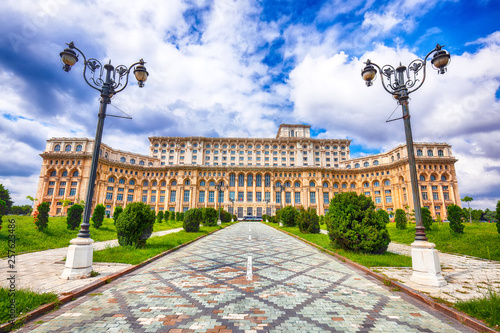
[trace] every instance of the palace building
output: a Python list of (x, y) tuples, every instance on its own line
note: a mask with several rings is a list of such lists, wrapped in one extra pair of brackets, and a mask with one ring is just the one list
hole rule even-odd
[[(310, 137), (310, 126), (281, 124), (275, 138), (153, 137), (149, 137), (150, 145), (149, 156), (115, 149), (102, 143), (92, 206), (103, 203), (110, 215), (117, 206), (125, 207), (128, 203), (141, 201), (151, 206), (151, 210), (184, 212), (191, 208), (212, 207), (225, 209), (241, 218), (246, 215), (260, 216), (264, 214), (273, 215), (276, 210), (289, 205), (315, 208), (319, 214), (326, 214), (331, 197), (339, 193), (351, 191), (371, 196), (377, 208), (385, 209), (392, 215), (397, 208), (412, 209), (413, 205), (406, 145), (400, 145), (384, 153), (350, 159), (350, 140), (340, 139), (314, 139)], [(51, 203), (50, 215), (66, 214), (69, 205), (85, 200), (88, 183), (94, 141), (86, 138), (52, 138), (47, 141), (46, 150), (40, 155), (43, 159), (36, 198)], [(446, 207), (452, 204), (461, 205), (454, 164), (458, 160), (452, 156), (451, 146), (445, 143), (415, 143), (415, 150), (422, 206), (428, 207), (434, 217), (446, 218)]]

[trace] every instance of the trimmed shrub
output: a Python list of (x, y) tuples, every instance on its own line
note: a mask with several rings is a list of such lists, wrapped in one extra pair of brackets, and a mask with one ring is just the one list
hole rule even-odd
[(433, 222), (431, 211), (426, 207), (422, 207), (421, 210), (422, 215), (422, 219), (423, 225), (426, 230), (430, 230), (431, 227)]
[(380, 209), (376, 211), (379, 216), (381, 217), (385, 224), (388, 224), (390, 221), (389, 215), (386, 210)]
[(268, 220), (268, 215), (264, 214), (262, 216), (262, 220), (265, 222), (269, 221)]
[(238, 221), (238, 219), (236, 215), (232, 215), (232, 220), (236, 222)]
[(129, 245), (137, 247), (143, 247), (146, 243), (147, 239), (151, 236), (155, 219), (154, 213), (149, 206), (141, 202), (136, 202), (134, 203), (128, 204), (117, 220), (116, 225), (118, 242), (121, 246), (125, 246)]
[(185, 218), (183, 223), (183, 227), (186, 232), (198, 232), (200, 227), (200, 222), (202, 221), (203, 215), (201, 210), (196, 208), (192, 208), (194, 209), (189, 209), (185, 214)]
[(186, 213), (182, 212), (180, 214), (180, 221), (184, 221), (185, 214)]
[(281, 221), (283, 221), (283, 225), (287, 227), (292, 227), (296, 225), (297, 223), (298, 211), (292, 206), (287, 206), (280, 210), (279, 209), (280, 217)]
[(496, 211), (496, 218), (497, 220), (496, 224), (498, 233), (500, 234), (500, 199), (498, 202), (497, 200)]
[(156, 217), (156, 221), (157, 223), (161, 223), (163, 219), (164, 216), (163, 211), (159, 211)]
[(123, 211), (123, 208), (120, 206), (116, 206), (118, 207), (115, 207), (113, 215), (114, 224), (116, 225), (116, 222), (119, 216)]
[(165, 211), (164, 214), (164, 218), (165, 222), (167, 222), (171, 219), (170, 215), (171, 217), (170, 211)]
[(462, 234), (465, 226), (462, 224), (463, 214), (463, 210), (457, 205), (451, 205), (447, 207), (447, 214), (449, 222), (449, 225), (451, 229), (454, 233)]
[(277, 223), (276, 216), (270, 216), (269, 218), (269, 222), (273, 223)]
[(396, 228), (402, 230), (407, 228), (407, 219), (406, 212), (402, 209), (397, 209), (396, 211), (395, 218)]
[(380, 216), (376, 213), (374, 202), (363, 194), (359, 195), (354, 192), (347, 192), (338, 194), (332, 198), (329, 207), (329, 211), (326, 216), (326, 222), (328, 227), (330, 239), (344, 249), (364, 253), (375, 253), (380, 254), (385, 252), (390, 242), (389, 234), (386, 225)]
[(204, 226), (213, 226), (217, 225), (217, 223), (218, 211), (211, 207), (206, 207), (208, 208), (203, 208), (201, 209), (202, 217), (202, 222)]
[(7, 206), (5, 202), (6, 201), (4, 201), (0, 199), (0, 231), (1, 229), (2, 223), (2, 219), (5, 214), (6, 214), (7, 210)]
[(78, 204), (74, 204), (68, 209), (66, 222), (67, 224), (67, 229), (74, 230), (80, 226), (82, 220), (82, 216), (84, 208), (83, 206)]
[(37, 210), (38, 214), (36, 214), (34, 224), (35, 222), (36, 228), (40, 231), (41, 231), (45, 230), (48, 226), (48, 222), (50, 206), (50, 203), (46, 202), (42, 202), (44, 203), (39, 204), (37, 208)]
[(105, 206), (101, 204), (99, 204), (95, 207), (92, 218), (93, 226), (94, 228), (99, 229), (102, 225), (104, 219), (105, 213)]
[(306, 210), (302, 207), (301, 207), (297, 217), (297, 221), (299, 228), (302, 233), (310, 233), (315, 234), (320, 232), (319, 218), (316, 212), (316, 210), (310, 207)]
[(181, 215), (180, 214), (182, 213), (178, 212), (175, 212), (175, 221), (181, 221), (181, 217), (180, 217)]
[(320, 225), (324, 225), (325, 223), (325, 217), (326, 216), (323, 215), (319, 216), (319, 223)]
[(275, 215), (276, 221), (275, 223), (279, 223), (281, 220), (282, 209), (280, 209), (276, 211)]
[(221, 215), (221, 222), (223, 223), (227, 223), (231, 222), (231, 219), (232, 215), (224, 210), (221, 210), (220, 217)]

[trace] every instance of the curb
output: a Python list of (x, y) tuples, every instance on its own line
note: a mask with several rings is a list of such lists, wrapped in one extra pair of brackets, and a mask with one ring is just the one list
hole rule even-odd
[(364, 266), (350, 260), (342, 256), (337, 253), (324, 248), (314, 243), (308, 241), (296, 235), (276, 227), (275, 229), (287, 234), (330, 255), (335, 257), (345, 263), (377, 279), (385, 284), (390, 283), (389, 286), (396, 287), (406, 294), (415, 299), (428, 305), (446, 315), (457, 320), (463, 324), (480, 332), (485, 332), (497, 333), (499, 332), (489, 327), (482, 322), (465, 314), (443, 304), (437, 302), (428, 296), (417, 291), (401, 283), (394, 281), (375, 272)]
[(148, 259), (139, 264), (125, 268), (122, 270), (113, 274), (103, 277), (86, 286), (74, 290), (65, 295), (60, 297), (55, 302), (43, 305), (38, 308), (27, 313), (13, 322), (8, 322), (0, 325), (0, 332), (8, 332), (35, 319), (40, 316), (57, 308), (62, 305), (70, 302), (100, 287), (110, 283), (115, 280), (142, 267), (175, 251), (216, 232), (232, 226), (232, 224), (223, 228), (212, 231), (188, 242), (177, 246)]

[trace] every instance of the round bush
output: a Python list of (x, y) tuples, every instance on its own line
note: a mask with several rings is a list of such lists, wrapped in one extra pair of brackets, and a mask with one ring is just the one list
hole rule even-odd
[(421, 210), (423, 226), (424, 226), (425, 230), (430, 230), (431, 227), (433, 222), (432, 217), (431, 211), (426, 207), (422, 207)]
[(288, 227), (292, 227), (296, 225), (296, 220), (298, 215), (298, 211), (292, 206), (287, 206), (280, 210), (279, 211), (279, 215), (280, 219), (283, 223), (284, 226)]
[(183, 227), (186, 232), (198, 232), (200, 227), (200, 222), (202, 221), (203, 215), (201, 210), (200, 209), (192, 208), (194, 209), (189, 209), (185, 214), (184, 218)]
[(113, 220), (113, 222), (116, 226), (116, 222), (119, 216), (123, 211), (123, 208), (120, 206), (116, 206), (114, 210), (113, 217), (114, 222)]
[(79, 227), (80, 224), (82, 220), (82, 215), (84, 208), (83, 206), (78, 204), (74, 204), (68, 209), (66, 222), (67, 224), (67, 229), (74, 230)]
[(396, 228), (402, 230), (407, 228), (407, 221), (406, 212), (402, 209), (397, 209), (395, 214), (395, 218)]
[(98, 204), (95, 208), (92, 217), (93, 227), (97, 229), (99, 229), (102, 225), (104, 219), (105, 213), (105, 206), (102, 204)]
[(310, 207), (306, 210), (301, 206), (297, 219), (299, 228), (302, 233), (311, 233), (315, 234), (320, 232), (319, 218), (316, 212), (316, 210)]
[(463, 214), (463, 210), (457, 205), (451, 205), (447, 208), (447, 212), (449, 223), (449, 225), (451, 229), (454, 233), (462, 234), (465, 226), (462, 223)]
[(136, 202), (134, 203), (128, 204), (117, 220), (116, 225), (118, 242), (122, 246), (131, 245), (137, 247), (141, 247), (145, 245), (147, 240), (151, 235), (155, 220), (155, 216), (149, 205), (147, 205), (141, 202)]
[(375, 253), (380, 254), (385, 252), (390, 242), (390, 238), (385, 224), (381, 217), (375, 211), (375, 206), (372, 200), (363, 194), (359, 195), (354, 192), (336, 194), (332, 199), (329, 206), (329, 211), (326, 216), (326, 221), (329, 232), (329, 236), (333, 242), (339, 245), (344, 249), (364, 253)]
[(390, 221), (389, 214), (387, 213), (388, 212), (382, 209), (378, 209), (380, 210), (377, 210), (377, 214), (380, 215), (384, 222), (384, 223), (388, 224)]
[(43, 202), (37, 206), (37, 214), (35, 214), (35, 220), (34, 222), (38, 230), (41, 231), (45, 230), (48, 226), (48, 222), (50, 206), (50, 203), (46, 202)]
[[(217, 225), (218, 211), (213, 208), (209, 207), (207, 208), (203, 208), (201, 209), (203, 225), (206, 226), (213, 226)], [(221, 214), (222, 216), (222, 211)]]

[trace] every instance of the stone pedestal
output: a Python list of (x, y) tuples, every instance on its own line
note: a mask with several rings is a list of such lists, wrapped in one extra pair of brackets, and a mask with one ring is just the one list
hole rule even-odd
[(280, 227), (283, 227), (283, 222), (280, 221), (279, 224)]
[(221, 221), (220, 218), (217, 222), (217, 226), (218, 224), (220, 227), (221, 223)]
[(413, 274), (410, 280), (416, 283), (424, 285), (439, 287), (445, 286), (447, 284), (441, 273), (441, 270), (438, 252), (435, 248), (435, 244), (425, 241), (415, 241), (411, 246)]
[(93, 240), (89, 238), (76, 238), (70, 241), (71, 244), (68, 249), (68, 253), (65, 264), (65, 268), (60, 278), (65, 279), (79, 279), (86, 278), (90, 277), (92, 271), (93, 253)]

